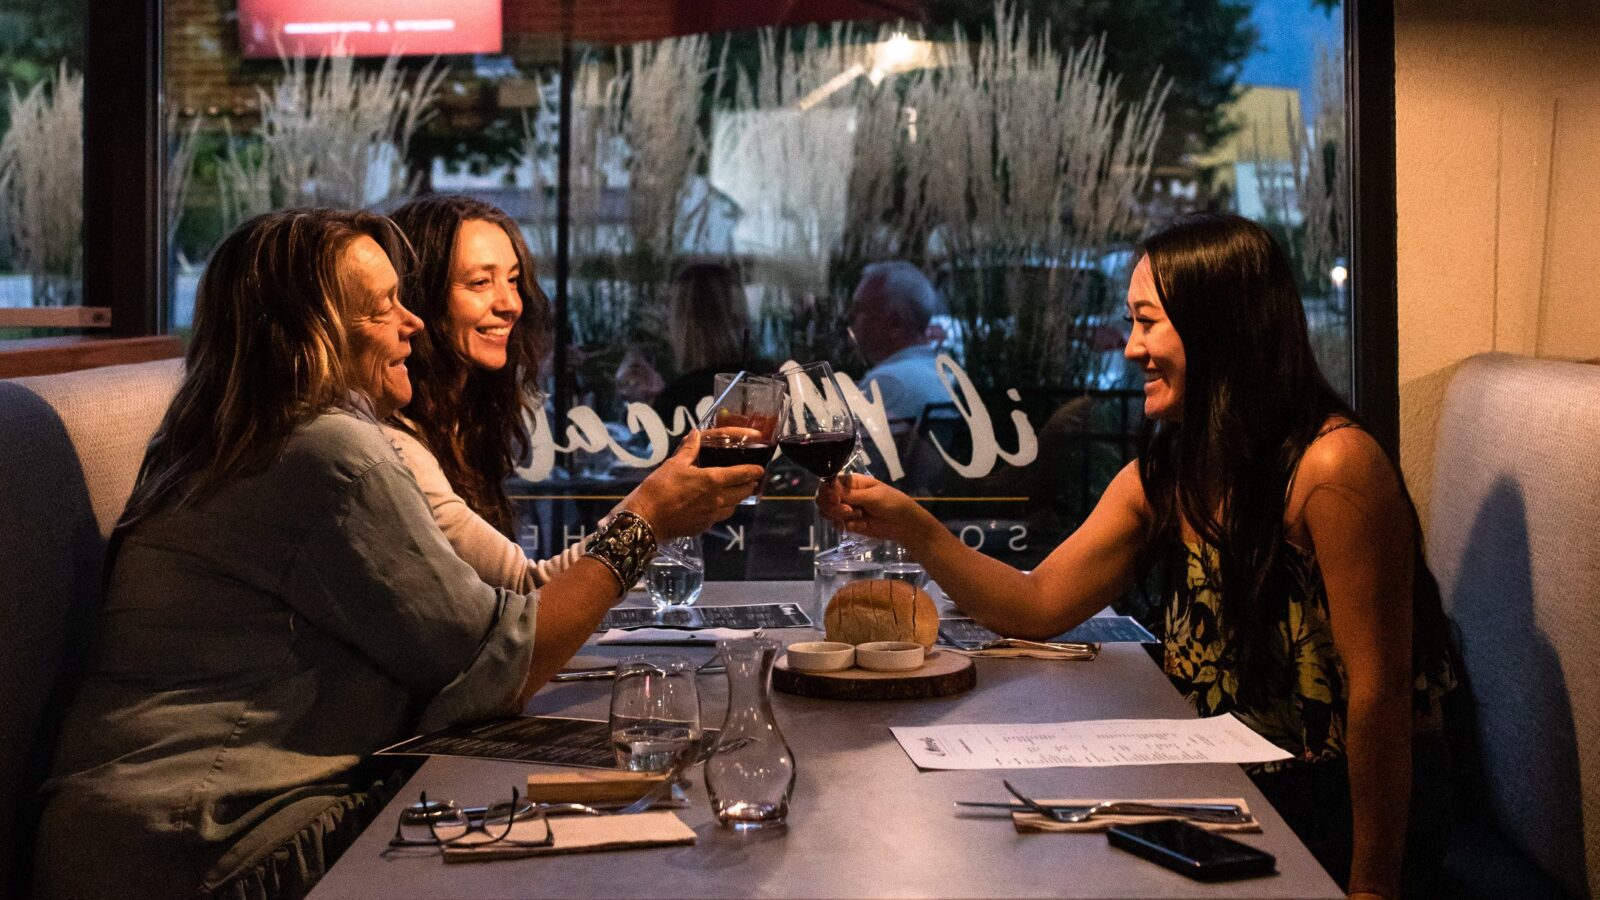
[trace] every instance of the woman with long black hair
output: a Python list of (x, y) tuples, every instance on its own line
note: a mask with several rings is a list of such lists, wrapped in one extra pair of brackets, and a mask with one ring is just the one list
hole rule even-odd
[[(1252, 778), (1332, 875), (1354, 896), (1391, 898), (1427, 889), (1438, 854), (1441, 759), (1439, 699), (1455, 685), (1448, 636), (1436, 586), (1424, 563), (1417, 515), (1396, 466), (1320, 373), (1312, 349), (1287, 256), (1261, 226), (1237, 216), (1198, 215), (1180, 220), (1143, 242), (1126, 301), (1132, 326), (1124, 356), (1144, 371), (1144, 427), (1138, 457), (1115, 477), (1089, 518), (1033, 571), (1025, 574), (968, 548), (912, 499), (870, 478), (858, 475), (818, 496), (824, 513), (854, 531), (903, 543), (961, 608), (999, 634), (1040, 638), (1066, 631), (1118, 598), (1153, 564), (1166, 575), (1164, 670), (1202, 715), (1232, 714), (1293, 755), (1293, 760), (1249, 768)], [(1413, 797), (1409, 840), (1406, 797)]]

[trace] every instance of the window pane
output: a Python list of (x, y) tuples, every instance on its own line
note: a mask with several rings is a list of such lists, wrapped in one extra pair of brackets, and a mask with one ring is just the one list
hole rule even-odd
[[(1145, 230), (1189, 209), (1232, 209), (1268, 224), (1295, 257), (1314, 340), (1332, 382), (1349, 390), (1348, 201), (1340, 12), (1326, 0), (1105, 5), (1021, 0), (997, 15), (991, 3), (941, 0), (920, 25), (868, 21), (722, 29), (662, 39), (678, 18), (595, 16), (609, 4), (576, 4), (577, 59), (570, 120), (570, 271), (562, 313), (571, 341), (547, 376), (534, 450), (512, 479), (528, 552), (548, 556), (579, 538), (663, 458), (708, 399), (714, 373), (829, 360), (860, 420), (873, 470), (916, 494), (965, 542), (1020, 566), (1032, 566), (1083, 520), (1114, 473), (1131, 457), (1143, 407), (1139, 376), (1124, 364), (1121, 310), (1135, 242)], [(501, 206), (522, 225), (547, 292), (555, 298), (561, 117), (555, 3), (505, 3), (495, 52), (423, 58), (288, 62), (256, 57), (283, 22), (300, 21), (301, 49), (335, 46), (331, 35), (289, 15), (294, 3), (243, 4), (236, 20), (202, 0), (167, 3), (175, 323), (189, 322), (195, 278), (212, 244), (247, 213), (293, 204), (328, 203), (388, 209), (420, 190), (467, 193)], [(782, 458), (771, 466), (764, 499), (704, 538), (709, 578), (810, 577), (819, 534), (810, 498), (816, 480)], [(341, 12), (346, 49), (380, 53), (395, 21)], [(865, 274), (893, 300), (852, 303)], [(331, 83), (344, 106), (296, 101)]]
[(84, 3), (80, 0), (56, 2), (9, 2), (0, 14), (0, 76), (5, 89), (0, 101), (0, 339), (71, 333), (86, 326), (86, 318), (80, 310), (51, 310), (38, 308), (82, 306), (82, 74)]

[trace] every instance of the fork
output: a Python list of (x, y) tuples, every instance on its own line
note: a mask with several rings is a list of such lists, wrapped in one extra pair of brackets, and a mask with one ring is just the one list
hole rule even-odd
[(1021, 792), (1008, 781), (1002, 780), (1004, 787), (1031, 811), (1057, 822), (1068, 823), (1081, 823), (1096, 816), (1112, 814), (1166, 816), (1201, 822), (1216, 823), (1246, 823), (1251, 819), (1241, 811), (1230, 813), (1221, 811), (1211, 812), (1195, 809), (1180, 810), (1136, 801), (1102, 801), (1080, 810), (1069, 810), (1049, 807), (1041, 804)]

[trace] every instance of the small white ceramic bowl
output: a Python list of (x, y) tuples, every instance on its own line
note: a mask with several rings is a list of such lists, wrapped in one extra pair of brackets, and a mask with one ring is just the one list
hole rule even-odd
[(864, 669), (883, 672), (911, 671), (918, 668), (924, 663), (925, 651), (922, 645), (914, 642), (884, 641), (863, 643), (856, 647), (856, 664)]
[(824, 641), (794, 643), (787, 648), (788, 667), (794, 670), (808, 672), (826, 672), (839, 671), (851, 668), (856, 662), (856, 648), (848, 643)]

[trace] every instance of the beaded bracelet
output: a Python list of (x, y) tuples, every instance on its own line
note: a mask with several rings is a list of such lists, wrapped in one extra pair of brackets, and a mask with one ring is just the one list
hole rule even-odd
[(594, 559), (608, 568), (619, 583), (621, 594), (634, 585), (657, 550), (657, 542), (650, 524), (641, 516), (631, 511), (624, 510), (617, 513), (595, 533), (584, 556)]

